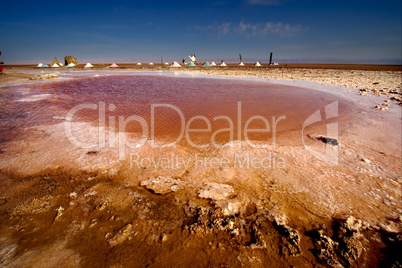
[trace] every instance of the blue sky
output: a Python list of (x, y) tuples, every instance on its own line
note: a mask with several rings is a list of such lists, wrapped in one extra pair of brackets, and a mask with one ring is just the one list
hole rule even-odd
[(196, 54), (199, 60), (237, 59), (240, 52), (245, 61), (259, 60), (264, 62), (268, 61), (269, 53), (273, 52), (275, 61), (302, 62), (377, 63), (401, 64), (401, 0), (380, 1), (308, 0), (304, 1), (290, 0), (224, 0), (134, 1), (104, 0), (91, 1), (16, 1), (1, 2), (0, 31), (0, 60), (5, 62), (50, 61), (56, 56), (60, 59), (69, 54), (79, 59), (113, 59), (158, 60), (162, 57), (166, 60), (178, 60), (192, 53)]

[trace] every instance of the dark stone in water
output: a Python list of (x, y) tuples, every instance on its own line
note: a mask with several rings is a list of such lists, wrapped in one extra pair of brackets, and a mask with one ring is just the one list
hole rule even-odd
[(321, 139), (324, 143), (334, 145), (339, 145), (338, 140), (336, 139), (325, 137), (321, 137)]
[(91, 155), (91, 156), (99, 154), (99, 151), (89, 151), (85, 154), (90, 155)]

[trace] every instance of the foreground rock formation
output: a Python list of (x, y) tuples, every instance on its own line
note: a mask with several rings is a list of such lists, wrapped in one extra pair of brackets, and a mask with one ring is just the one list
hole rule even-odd
[[(239, 207), (236, 213), (228, 214), (216, 201), (233, 202), (232, 189), (219, 185), (207, 186), (208, 191), (221, 192), (219, 196), (213, 194), (189, 200), (183, 190), (162, 195), (147, 190), (142, 186), (124, 186), (117, 184), (115, 178), (99, 174), (68, 174), (64, 172), (31, 177), (23, 179), (0, 174), (4, 187), (14, 193), (1, 200), (0, 208), (2, 225), (0, 231), (3, 246), (0, 252), (0, 261), (6, 267), (22, 267), (40, 262), (46, 266), (58, 265), (74, 267), (84, 267), (109, 266), (118, 263), (124, 266), (186, 266), (196, 263), (198, 267), (226, 265), (230, 266), (265, 267), (321, 265), (331, 267), (371, 267), (381, 265), (401, 265), (401, 258), (398, 250), (402, 245), (401, 231), (402, 223), (399, 218), (393, 221), (393, 228), (374, 226), (350, 216), (329, 219), (316, 226), (300, 226), (296, 219), (261, 208), (253, 202)], [(200, 188), (200, 195), (204, 194), (205, 188)], [(47, 254), (47, 258), (43, 259), (42, 252)], [(27, 187), (34, 189), (27, 192)], [(14, 180), (20, 181), (16, 186)]]

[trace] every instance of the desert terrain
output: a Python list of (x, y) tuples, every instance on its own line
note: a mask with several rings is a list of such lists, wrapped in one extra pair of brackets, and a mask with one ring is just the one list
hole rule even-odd
[[(227, 67), (170, 68), (161, 65), (139, 67), (132, 64), (120, 64), (118, 69), (106, 69), (106, 65), (94, 64), (95, 68), (88, 70), (81, 68), (39, 69), (32, 66), (5, 66), (5, 75), (0, 77), (0, 223), (0, 263), (6, 267), (261, 267), (401, 267), (400, 251), (402, 244), (402, 187), (401, 66), (339, 65), (307, 65), (295, 64), (255, 67), (250, 64), (242, 68), (230, 63)], [(74, 145), (66, 135), (68, 109), (59, 105), (58, 99), (78, 99), (78, 95), (57, 89), (58, 85), (73, 83), (85, 86), (85, 79), (104, 79), (121, 75), (124, 80), (139, 73), (174, 78), (216, 79), (217, 83), (261, 83), (307, 92), (322, 102), (308, 105), (308, 99), (294, 99), (295, 117), (304, 121), (317, 110), (321, 111), (320, 122), (300, 132), (300, 124), (291, 132), (278, 132), (277, 143), (265, 143), (257, 139), (251, 145), (241, 138), (222, 145), (199, 149), (182, 142), (167, 148), (157, 148), (147, 139), (142, 146), (128, 148), (122, 152), (118, 146), (83, 148)], [(83, 141), (92, 141), (101, 135), (109, 139), (122, 134), (110, 127), (110, 117), (100, 128), (90, 115), (83, 115), (71, 123), (72, 133)], [(337, 137), (326, 136), (328, 124), (337, 125)], [(284, 107), (292, 114), (286, 100), (280, 99), (277, 109)], [(242, 109), (249, 110), (252, 105), (245, 100)], [(331, 109), (336, 102), (336, 113), (330, 118)], [(328, 142), (328, 138), (337, 138), (335, 143)], [(285, 130), (293, 129), (290, 122)], [(133, 134), (127, 134), (132, 139), (137, 137)]]

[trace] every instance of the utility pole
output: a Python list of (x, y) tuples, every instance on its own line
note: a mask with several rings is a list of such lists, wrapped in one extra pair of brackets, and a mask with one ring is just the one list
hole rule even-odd
[(272, 63), (272, 58), (273, 54), (271, 51), (270, 56), (269, 65), (273, 64)]
[[(0, 75), (4, 75), (3, 71), (3, 67), (0, 65)], [(0, 60), (0, 64), (5, 64), (1, 61)], [(1, 55), (1, 50), (0, 52), (0, 57)]]

